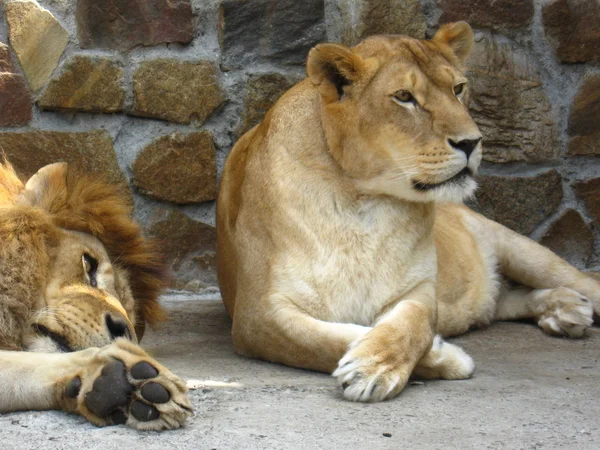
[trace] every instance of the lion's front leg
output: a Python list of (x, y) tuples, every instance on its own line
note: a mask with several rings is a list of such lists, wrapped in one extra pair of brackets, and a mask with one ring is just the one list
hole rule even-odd
[(53, 354), (44, 354), (24, 352), (0, 352), (1, 373), (6, 372), (9, 376), (0, 389), (0, 411), (59, 409), (80, 414), (96, 425), (126, 424), (134, 428), (148, 430), (172, 429), (180, 427), (192, 413), (185, 386), (181, 380), (146, 354), (141, 348), (125, 340), (119, 340), (101, 349), (93, 348), (73, 353)]

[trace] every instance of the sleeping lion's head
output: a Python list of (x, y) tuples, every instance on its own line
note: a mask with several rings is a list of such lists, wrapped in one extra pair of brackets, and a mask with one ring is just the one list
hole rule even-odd
[(464, 72), (463, 65), (473, 45), (473, 32), (467, 23), (460, 22), (442, 26), (431, 40), (418, 40), (403, 36), (380, 36), (369, 38), (352, 49), (337, 44), (321, 44), (310, 51), (307, 64), (308, 76), (321, 95), (323, 120), (328, 147), (341, 168), (354, 180), (359, 189), (375, 194), (385, 194), (412, 201), (460, 201), (472, 194), (476, 186), (473, 176), (476, 172), (482, 157), (481, 141), (482, 137), (467, 108), (468, 84)]
[(20, 182), (9, 164), (0, 164), (0, 239), (3, 245), (0, 261), (0, 312), (7, 316), (11, 311), (11, 302), (21, 302), (21, 309), (13, 307), (11, 319), (0, 322), (0, 343), (20, 334), (20, 342), (11, 347), (43, 352), (70, 351), (106, 345), (116, 338), (126, 338), (136, 342), (141, 339), (146, 322), (152, 324), (161, 319), (162, 314), (157, 298), (165, 284), (163, 261), (151, 242), (142, 237), (139, 226), (132, 220), (129, 196), (119, 187), (95, 178), (80, 175), (63, 163), (52, 164), (41, 169), (24, 184)]

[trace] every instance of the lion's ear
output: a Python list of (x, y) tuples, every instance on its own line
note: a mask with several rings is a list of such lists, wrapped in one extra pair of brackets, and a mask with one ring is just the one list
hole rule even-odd
[(448, 46), (462, 63), (464, 63), (472, 50), (474, 43), (474, 35), (470, 26), (467, 22), (461, 21), (459, 22), (445, 24), (437, 31), (432, 40), (435, 42)]
[(336, 44), (320, 44), (313, 48), (309, 53), (307, 63), (307, 74), (312, 83), (315, 85), (326, 102), (338, 101), (344, 95), (344, 87), (350, 85), (361, 77), (366, 70), (367, 66), (364, 59), (350, 49), (344, 46)]
[(67, 193), (67, 178), (68, 163), (53, 163), (42, 168), (27, 181), (23, 195), (28, 203), (49, 211), (52, 209), (52, 205), (65, 198)]

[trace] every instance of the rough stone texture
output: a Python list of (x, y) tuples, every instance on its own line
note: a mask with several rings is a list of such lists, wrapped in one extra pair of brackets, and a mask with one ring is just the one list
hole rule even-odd
[(594, 242), (594, 237), (590, 228), (585, 222), (579, 213), (573, 209), (569, 209), (555, 222), (542, 238), (540, 243), (553, 251), (573, 265), (580, 268), (585, 268), (592, 254)]
[(124, 176), (119, 168), (111, 137), (106, 131), (95, 130), (88, 132), (72, 132), (32, 131), (20, 133), (12, 132), (0, 133), (0, 147), (5, 153), (8, 159), (22, 176), (29, 177), (42, 167), (55, 162), (64, 161), (85, 172), (102, 174), (108, 180), (116, 183), (125, 182)]
[(595, 178), (590, 180), (578, 182), (573, 185), (575, 191), (578, 197), (582, 198), (589, 213), (594, 219), (597, 224), (600, 224), (600, 178)]
[[(583, 82), (574, 100), (569, 119), (568, 132), (571, 137), (568, 148), (568, 153), (572, 155), (600, 155), (600, 74), (593, 74), (585, 77)], [(597, 44), (600, 46), (600, 39)]]
[(142, 63), (133, 76), (134, 96), (134, 103), (131, 114), (145, 117), (149, 117), (187, 124), (193, 120), (199, 124), (203, 123), (226, 99), (225, 94), (219, 83), (217, 68), (211, 61), (185, 62), (168, 59), (157, 59)]
[(500, 176), (479, 176), (479, 187), (473, 208), (487, 217), (500, 223), (522, 234), (526, 235), (532, 232), (540, 222), (557, 209), (563, 198), (563, 192), (560, 176), (556, 170), (551, 170), (533, 177), (512, 176), (508, 177)]
[(216, 285), (216, 232), (214, 227), (191, 219), (183, 213), (173, 210), (158, 210), (152, 219), (152, 224), (147, 231), (149, 235), (158, 239), (160, 243), (161, 250), (166, 256), (172, 275), (172, 288), (195, 292), (199, 292), (208, 287)]
[(598, 24), (600, 20), (600, 3), (596, 0), (555, 0), (543, 6), (542, 17), (545, 33), (549, 41), (554, 48), (558, 59), (565, 63), (577, 63), (589, 61), (600, 61), (600, 28)]
[(494, 28), (500, 29), (525, 27), (530, 24), (534, 13), (534, 5), (533, 0), (437, 0), (443, 12), (438, 23), (444, 23), (462, 20), (469, 22), (473, 27)]
[(13, 127), (26, 125), (32, 117), (31, 100), (30, 92), (24, 77), (19, 74), (12, 59), (9, 48), (4, 44), (0, 42), (0, 127)]
[(125, 92), (122, 86), (123, 80), (123, 70), (111, 59), (102, 57), (74, 56), (64, 64), (64, 69), (58, 78), (51, 80), (38, 103), (41, 108), (53, 109), (111, 113), (121, 111), (123, 107)]
[(24, 1), (9, 1), (5, 6), (5, 13), (9, 28), (10, 43), (18, 58), (29, 83), (31, 90), (35, 92), (45, 85), (64, 51), (69, 40), (68, 32), (62, 27), (50, 12), (40, 7), (38, 3), (32, 0)]
[(342, 17), (342, 42), (347, 45), (354, 45), (368, 36), (380, 34), (401, 34), (421, 39), (425, 38), (425, 32), (427, 27), (426, 20), (419, 0), (338, 0), (336, 3)]
[(261, 121), (267, 112), (280, 97), (284, 93), (296, 83), (302, 79), (301, 77), (287, 76), (276, 73), (269, 73), (265, 74), (253, 74), (249, 76), (246, 93), (244, 97), (244, 110), (242, 118), (242, 123), (237, 136), (240, 136)]
[(168, 136), (163, 136), (145, 147), (138, 156), (133, 166), (134, 177), (133, 182), (140, 192), (157, 199), (180, 203), (202, 202), (216, 199), (217, 191), (217, 173), (215, 155), (215, 149), (211, 134), (203, 131), (184, 135), (178, 133)]
[(76, 13), (78, 28), (79, 41), (82, 48), (106, 48), (120, 50), (128, 50), (139, 45), (149, 46), (171, 42), (188, 43), (194, 38), (194, 22), (190, 0), (78, 0)]
[(544, 92), (536, 64), (530, 56), (521, 49), (507, 44), (500, 44), (490, 37), (486, 36), (479, 39), (468, 62), (471, 85), (471, 94), (470, 109), (484, 136), (484, 160), (494, 162), (524, 161), (535, 162), (555, 159), (560, 154), (560, 147), (557, 141), (557, 133), (550, 104)]
[(219, 35), (223, 56), (223, 63), (226, 68), (242, 67), (256, 61), (268, 61), (291, 65), (303, 65), (310, 48), (326, 39), (324, 19), (324, 0), (306, 0), (302, 1), (292, 0), (223, 0), (220, 5)]

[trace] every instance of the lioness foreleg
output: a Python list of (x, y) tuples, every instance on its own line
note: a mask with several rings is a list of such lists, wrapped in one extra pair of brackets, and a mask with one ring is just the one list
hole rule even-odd
[(134, 428), (148, 430), (179, 428), (192, 411), (184, 383), (174, 375), (147, 355), (141, 348), (125, 340), (119, 340), (104, 348), (93, 348), (71, 353), (44, 353), (0, 351), (0, 412), (59, 409), (80, 414), (96, 425), (126, 424)]
[(466, 378), (470, 376), (474, 367), (472, 360), (460, 349), (437, 338), (434, 347), (435, 311), (434, 288), (432, 283), (424, 282), (378, 321), (372, 330), (352, 343), (348, 351), (342, 359), (333, 375), (337, 377), (344, 389), (344, 398), (355, 401), (379, 401), (394, 397), (403, 389), (412, 373), (432, 378)]

